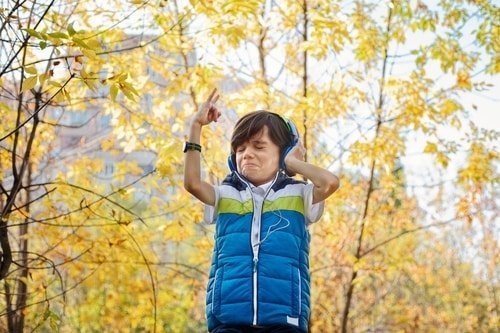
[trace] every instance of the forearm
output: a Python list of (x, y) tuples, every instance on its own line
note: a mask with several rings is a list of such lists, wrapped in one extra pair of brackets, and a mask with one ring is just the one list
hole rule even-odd
[(293, 172), (301, 175), (308, 179), (313, 183), (315, 188), (314, 192), (315, 198), (315, 202), (317, 202), (325, 199), (338, 189), (339, 185), (339, 178), (329, 171), (320, 167), (311, 164), (297, 159), (290, 159), (287, 163), (287, 169)]
[[(201, 155), (199, 151), (193, 150), (189, 150), (185, 153), (184, 174), (184, 181), (185, 187), (189, 192), (189, 189), (201, 182)], [(202, 127), (200, 124), (193, 122), (190, 126), (188, 141), (194, 143), (200, 144), (201, 131)]]

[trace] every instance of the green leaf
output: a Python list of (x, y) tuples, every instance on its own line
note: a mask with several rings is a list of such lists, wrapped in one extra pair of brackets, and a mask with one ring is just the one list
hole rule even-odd
[(32, 36), (40, 39), (43, 39), (42, 35), (40, 33), (33, 29), (27, 28), (28, 29), (24, 29)]
[(114, 85), (111, 85), (110, 90), (110, 96), (112, 100), (113, 101), (114, 101), (115, 103), (118, 92), (118, 86), (116, 84), (112, 84)]
[(51, 312), (49, 308), (46, 308), (46, 309), (43, 316), (43, 321), (46, 321), (49, 317)]
[(47, 34), (51, 37), (56, 38), (62, 38), (67, 39), (69, 38), (68, 35), (62, 32), (53, 32), (55, 33), (51, 33)]
[(74, 28), (73, 29), (73, 24), (75, 23), (70, 23), (68, 26), (67, 31), (68, 29), (69, 36), (72, 36), (76, 34), (76, 32)]
[(47, 44), (45, 40), (44, 42), (43, 40), (39, 42), (40, 47), (42, 50), (46, 48)]
[(82, 39), (75, 37), (72, 38), (73, 42), (74, 42), (81, 47), (86, 49), (90, 49), (90, 48)]
[(53, 332), (59, 332), (59, 326), (60, 318), (56, 313), (49, 310), (49, 323), (51, 328)]
[(51, 317), (49, 321), (50, 322), (50, 326), (53, 332), (59, 331), (58, 330), (58, 321)]
[(28, 77), (24, 80), (22, 85), (21, 92), (24, 92), (28, 90), (33, 88), (36, 85), (38, 76), (37, 78), (36, 74), (35, 76)]

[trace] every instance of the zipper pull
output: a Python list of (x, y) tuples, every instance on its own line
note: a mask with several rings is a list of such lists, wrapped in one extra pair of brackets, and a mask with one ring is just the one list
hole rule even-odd
[(258, 258), (254, 257), (253, 260), (253, 265), (254, 263), (253, 268), (253, 269), (254, 274), (257, 270), (257, 268)]

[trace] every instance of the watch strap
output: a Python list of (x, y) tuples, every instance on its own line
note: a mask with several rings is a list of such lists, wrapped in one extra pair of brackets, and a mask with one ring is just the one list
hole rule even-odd
[(189, 142), (185, 142), (185, 145), (184, 152), (186, 152), (190, 150), (196, 150), (200, 152), (201, 152), (201, 148), (202, 148), (200, 144)]

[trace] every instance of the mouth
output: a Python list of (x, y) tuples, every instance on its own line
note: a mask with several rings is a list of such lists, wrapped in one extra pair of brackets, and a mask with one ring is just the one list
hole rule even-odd
[(257, 167), (257, 165), (249, 163), (245, 164), (244, 165), (243, 163), (242, 168), (249, 167)]

